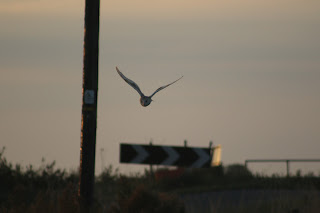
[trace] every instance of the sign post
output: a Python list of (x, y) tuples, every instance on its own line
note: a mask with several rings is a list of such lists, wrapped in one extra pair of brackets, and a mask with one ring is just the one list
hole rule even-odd
[(86, 208), (84, 209), (89, 209), (93, 202), (94, 179), (95, 157), (96, 136), (97, 118), (98, 69), (99, 41), (99, 22), (100, 0), (86, 0), (85, 5), (84, 43), (83, 69), (82, 110), (81, 133), (80, 173), (79, 190), (79, 195)]

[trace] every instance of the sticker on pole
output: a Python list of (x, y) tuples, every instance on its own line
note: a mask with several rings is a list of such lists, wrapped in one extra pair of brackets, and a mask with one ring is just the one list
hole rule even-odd
[(84, 103), (87, 104), (94, 104), (95, 97), (94, 96), (94, 90), (85, 90), (84, 95)]

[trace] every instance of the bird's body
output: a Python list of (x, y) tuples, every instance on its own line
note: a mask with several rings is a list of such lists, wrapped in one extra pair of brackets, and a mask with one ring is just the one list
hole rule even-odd
[(140, 100), (140, 104), (145, 107), (149, 105), (151, 105), (149, 104), (153, 101), (152, 100), (150, 96), (141, 96)]
[(131, 86), (139, 93), (141, 97), (140, 98), (140, 104), (145, 107), (149, 105), (152, 101), (152, 97), (158, 92), (163, 89), (167, 87), (181, 79), (183, 76), (178, 79), (175, 81), (167, 85), (160, 87), (150, 96), (145, 96), (141, 91), (138, 85), (133, 81), (129, 79), (121, 73), (121, 72), (116, 66), (116, 69), (121, 78), (125, 81)]

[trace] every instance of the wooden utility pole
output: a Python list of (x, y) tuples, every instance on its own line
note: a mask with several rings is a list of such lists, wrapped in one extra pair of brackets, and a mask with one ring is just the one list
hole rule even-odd
[(85, 5), (84, 43), (83, 70), (83, 85), (82, 94), (83, 98), (82, 103), (81, 139), (80, 170), (79, 195), (86, 209), (89, 209), (93, 202), (94, 180), (95, 158), (96, 137), (97, 119), (98, 76), (98, 67), (99, 45), (99, 24), (100, 0), (86, 0)]

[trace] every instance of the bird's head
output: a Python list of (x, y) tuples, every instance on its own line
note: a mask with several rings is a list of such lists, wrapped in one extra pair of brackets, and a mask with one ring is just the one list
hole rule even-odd
[(145, 107), (149, 105), (150, 105), (150, 104), (153, 100), (152, 101), (151, 97), (143, 96), (145, 97), (141, 97), (140, 100), (141, 105)]

